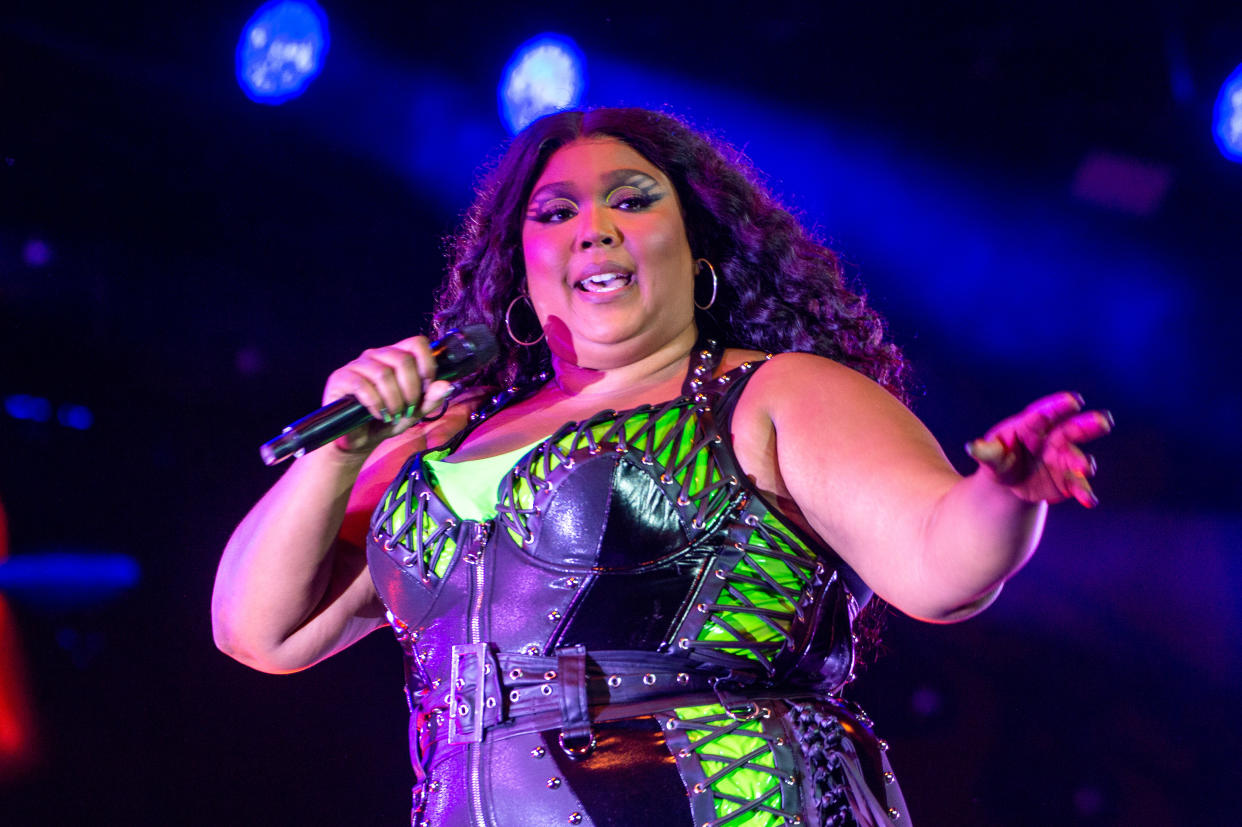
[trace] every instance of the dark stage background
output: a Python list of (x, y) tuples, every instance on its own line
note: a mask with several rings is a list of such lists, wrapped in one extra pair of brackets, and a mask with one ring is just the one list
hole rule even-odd
[(925, 825), (1156, 825), (1230, 823), (1241, 781), (1236, 706), (1242, 679), (1238, 381), (1242, 166), (1222, 159), (1209, 135), (1212, 104), (1222, 81), (1242, 60), (1242, 6), (1236, 3), (866, 4), (627, 3), (623, 7), (325, 2), (333, 40), (322, 74), (305, 95), (277, 108), (250, 103), (233, 78), (233, 50), (252, 3), (23, 4), (0, 15), (0, 391), (90, 409), (89, 429), (0, 412), (0, 497), (8, 510), (12, 558), (58, 552), (129, 554), (141, 568), (138, 585), (108, 600), (85, 603), (64, 592), (8, 594), (35, 725), (35, 749), (0, 778), (0, 824), (397, 824), (408, 818), (405, 720), (398, 651), (384, 632), (298, 676), (258, 675), (220, 655), (211, 644), (208, 604), (216, 558), (233, 525), (278, 473), (260, 465), (256, 446), (316, 403), (325, 375), (364, 348), (422, 331), (441, 268), (440, 242), (468, 203), (474, 166), (504, 141), (494, 90), (513, 48), (548, 29), (574, 37), (587, 56), (589, 103), (669, 106), (745, 148), (773, 186), (846, 255), (913, 359), (923, 391), (915, 407), (963, 471), (962, 443), (1036, 396), (1067, 387), (1116, 413), (1117, 433), (1098, 447), (1100, 508), (1055, 508), (1042, 550), (988, 613), (959, 626), (937, 627), (891, 618), (886, 653), (853, 687), (892, 749), (916, 821)]

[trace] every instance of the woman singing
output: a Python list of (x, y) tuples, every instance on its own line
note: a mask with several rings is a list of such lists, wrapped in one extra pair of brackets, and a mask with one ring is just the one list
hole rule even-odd
[(979, 469), (962, 478), (903, 402), (904, 361), (875, 312), (845, 285), (838, 260), (767, 194), (738, 155), (667, 115), (641, 110), (605, 109), (549, 115), (520, 134), (483, 184), (455, 242), (434, 321), (435, 331), (481, 323), (498, 333), (500, 356), (463, 388), (437, 380), (425, 337), (371, 350), (329, 376), (324, 401), (353, 394), (374, 414), (373, 422), (298, 460), (235, 530), (221, 562), (212, 606), (216, 641), (228, 655), (267, 673), (301, 670), (390, 624), (406, 655), (416, 825), (879, 825), (909, 818), (870, 720), (840, 695), (855, 665), (856, 619), (874, 594), (912, 617), (947, 623), (981, 612), (1035, 550), (1048, 503), (1073, 498), (1090, 507), (1093, 462), (1078, 445), (1108, 432), (1112, 420), (1067, 392), (1041, 399), (971, 444)]

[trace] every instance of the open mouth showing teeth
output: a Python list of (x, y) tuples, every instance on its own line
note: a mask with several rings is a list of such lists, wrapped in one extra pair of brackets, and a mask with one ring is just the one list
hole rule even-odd
[(576, 284), (576, 289), (592, 293), (606, 293), (621, 289), (631, 282), (632, 276), (622, 273), (605, 273), (584, 278)]

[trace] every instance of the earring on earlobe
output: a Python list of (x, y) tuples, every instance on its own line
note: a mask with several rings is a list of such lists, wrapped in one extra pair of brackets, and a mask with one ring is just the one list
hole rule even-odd
[(530, 347), (542, 341), (546, 333), (542, 328), (540, 334), (536, 339), (529, 341), (524, 341), (515, 336), (512, 329), (510, 316), (514, 305), (519, 301), (525, 299), (530, 306), (532, 314), (534, 313), (533, 303), (530, 300), (528, 295), (524, 293), (519, 293), (509, 304), (504, 317), (506, 330), (511, 339), (517, 344), (524, 347)]
[(705, 258), (700, 258), (695, 261), (699, 266), (696, 272), (696, 279), (698, 274), (702, 272), (703, 266), (706, 266), (711, 274), (712, 280), (712, 290), (710, 300), (704, 305), (699, 305), (697, 301), (692, 299), (696, 308), (704, 311), (713, 306), (716, 300), (717, 296), (718, 281), (716, 272), (712, 264)]

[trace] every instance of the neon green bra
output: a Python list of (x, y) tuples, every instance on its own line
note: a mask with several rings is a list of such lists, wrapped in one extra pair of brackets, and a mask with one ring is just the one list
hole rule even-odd
[(442, 459), (450, 454), (448, 447), (430, 452), (423, 457), (424, 468), (437, 495), (461, 518), (482, 522), (494, 518), (497, 513), (496, 493), (503, 478), (512, 470), (518, 459), (545, 440), (541, 439), (497, 456), (459, 462), (450, 462)]

